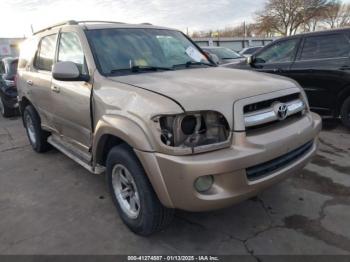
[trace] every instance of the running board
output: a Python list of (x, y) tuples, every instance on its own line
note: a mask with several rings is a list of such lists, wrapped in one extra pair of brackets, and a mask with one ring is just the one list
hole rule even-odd
[(105, 168), (101, 166), (92, 167), (90, 163), (80, 157), (75, 153), (67, 146), (64, 145), (67, 143), (62, 143), (56, 138), (55, 138), (51, 135), (52, 136), (48, 137), (47, 142), (64, 154), (83, 167), (93, 174), (100, 174), (104, 172)]

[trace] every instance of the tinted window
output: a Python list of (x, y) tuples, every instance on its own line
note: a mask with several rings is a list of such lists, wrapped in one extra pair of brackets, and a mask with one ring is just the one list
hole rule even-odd
[(5, 69), (4, 64), (1, 60), (0, 63), (0, 74), (4, 74), (5, 73)]
[(8, 74), (11, 75), (15, 75), (17, 73), (18, 61), (19, 60), (15, 60), (11, 62), (9, 67), (9, 71)]
[(86, 70), (84, 68), (85, 60), (83, 51), (79, 38), (75, 33), (71, 32), (65, 32), (67, 33), (62, 33), (60, 39), (58, 55), (58, 61), (67, 61), (74, 62), (78, 67), (81, 73), (86, 73)]
[(208, 51), (210, 53), (217, 55), (219, 59), (234, 59), (241, 58), (241, 55), (227, 48), (204, 48), (204, 50)]
[(297, 50), (299, 39), (293, 39), (289, 40), (278, 42), (271, 46), (267, 49), (260, 53), (256, 58), (258, 63), (274, 63), (285, 62), (289, 62), (293, 61)]
[(306, 38), (301, 56), (301, 60), (320, 59), (332, 58), (341, 57), (348, 57), (350, 52), (350, 44), (346, 37), (341, 34), (333, 34), (335, 35), (307, 37)]
[(254, 53), (260, 49), (262, 48), (259, 47), (255, 47), (257, 48), (250, 48), (245, 51), (244, 54), (248, 54), (249, 55)]
[(35, 63), (36, 68), (41, 70), (50, 71), (52, 70), (52, 67), (55, 53), (56, 41), (56, 36), (58, 35), (51, 35), (49, 36), (43, 37), (40, 43), (39, 51), (36, 58)]

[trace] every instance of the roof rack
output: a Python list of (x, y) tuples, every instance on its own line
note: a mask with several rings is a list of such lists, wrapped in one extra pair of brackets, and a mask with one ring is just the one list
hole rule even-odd
[(77, 25), (78, 23), (77, 21), (73, 20), (69, 20), (67, 21), (66, 21), (59, 23), (53, 25), (42, 29), (38, 31), (34, 32), (34, 35), (45, 31), (48, 30), (49, 30), (53, 28), (65, 25)]
[(66, 21), (52, 25), (48, 27), (47, 27), (35, 32), (34, 35), (45, 31), (57, 27), (65, 25), (76, 25), (90, 23), (103, 23), (120, 24), (125, 24), (121, 22), (110, 21), (94, 20), (83, 20), (81, 21), (69, 20), (67, 21)]
[(84, 24), (87, 23), (104, 23), (119, 24), (125, 24), (122, 22), (111, 21), (95, 20), (84, 20), (80, 21), (76, 21), (77, 24), (84, 23)]

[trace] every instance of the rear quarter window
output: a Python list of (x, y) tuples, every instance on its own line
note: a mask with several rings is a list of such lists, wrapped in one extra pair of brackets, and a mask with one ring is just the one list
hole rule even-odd
[(31, 38), (22, 43), (20, 50), (20, 55), (18, 63), (18, 68), (24, 68), (32, 62), (35, 56), (36, 51), (37, 51), (38, 44), (38, 40), (36, 37), (32, 37), (34, 38)]
[(350, 43), (348, 39), (345, 35), (341, 34), (331, 34), (333, 35), (328, 35), (314, 36), (306, 37), (303, 47), (300, 60), (308, 60), (327, 59), (336, 58), (349, 57), (350, 53)]

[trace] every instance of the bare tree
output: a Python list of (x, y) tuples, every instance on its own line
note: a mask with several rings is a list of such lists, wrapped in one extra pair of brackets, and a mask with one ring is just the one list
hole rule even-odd
[(326, 8), (329, 0), (268, 0), (263, 11), (259, 12), (257, 19), (263, 28), (269, 25), (271, 30), (284, 36), (291, 35), (297, 33), (299, 28), (319, 16), (320, 12)]
[(324, 22), (330, 26), (330, 28), (338, 28), (346, 26), (350, 24), (350, 5), (348, 4), (343, 4), (342, 1), (338, 0), (331, 0), (326, 9), (324, 13)]

